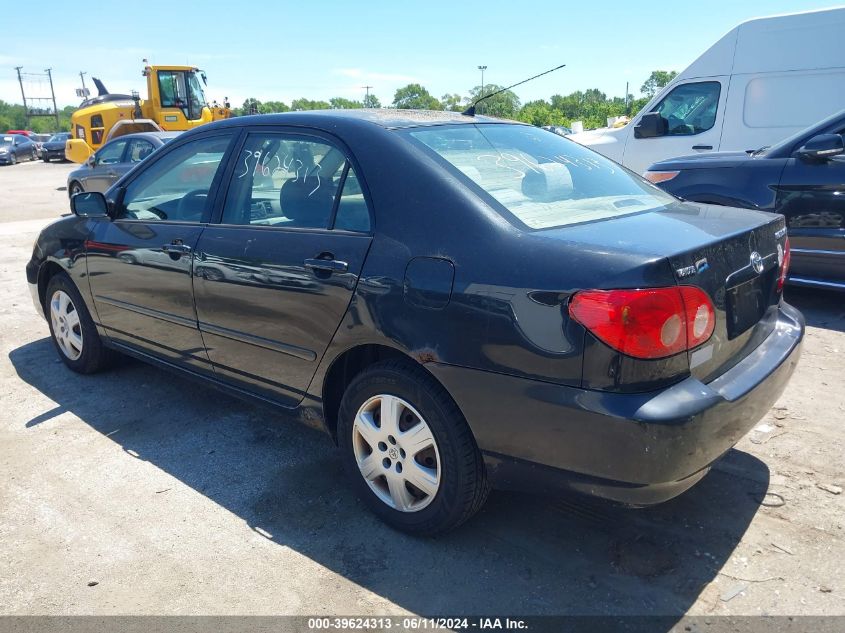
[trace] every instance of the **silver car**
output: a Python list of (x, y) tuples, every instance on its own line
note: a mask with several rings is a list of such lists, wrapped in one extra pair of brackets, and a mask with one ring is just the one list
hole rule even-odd
[(105, 144), (82, 165), (68, 175), (67, 190), (70, 197), (78, 193), (90, 191), (104, 192), (121, 177), (157, 149), (178, 136), (181, 132), (144, 132), (119, 136)]

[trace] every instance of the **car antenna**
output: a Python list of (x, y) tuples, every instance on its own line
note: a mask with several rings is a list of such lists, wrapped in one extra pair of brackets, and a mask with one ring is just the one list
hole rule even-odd
[(467, 109), (462, 112), (462, 115), (471, 116), (475, 116), (475, 109), (477, 104), (484, 100), (532, 80), (555, 71), (566, 66), (566, 64), (561, 64), (561, 65), (514, 84), (505, 88), (503, 88), (497, 91), (481, 97), (474, 102)]

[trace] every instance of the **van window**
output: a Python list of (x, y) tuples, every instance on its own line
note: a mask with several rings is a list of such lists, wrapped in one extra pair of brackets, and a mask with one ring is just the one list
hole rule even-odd
[(845, 73), (840, 71), (808, 74), (786, 73), (778, 75), (757, 77), (749, 80), (745, 90), (745, 98), (743, 110), (743, 121), (748, 128), (801, 128), (806, 127), (827, 116), (842, 104), (845, 99)]
[(653, 111), (658, 112), (667, 122), (667, 135), (694, 135), (709, 130), (714, 126), (719, 99), (721, 86), (719, 82), (698, 82), (680, 85), (674, 88), (660, 103)]

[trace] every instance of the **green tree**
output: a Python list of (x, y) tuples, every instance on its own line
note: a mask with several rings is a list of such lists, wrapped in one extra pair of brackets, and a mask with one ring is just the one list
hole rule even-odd
[(341, 97), (330, 98), (329, 102), (332, 109), (358, 109), (363, 107), (363, 103), (359, 101), (352, 100)]
[(294, 111), (305, 110), (311, 110), (330, 109), (331, 105), (325, 101), (320, 101), (310, 100), (306, 98), (292, 100), (290, 109)]
[(410, 84), (398, 89), (395, 93), (393, 103), (394, 107), (401, 109), (442, 110), (443, 108), (442, 104), (423, 87), (419, 84)]
[(290, 109), (284, 102), (280, 101), (267, 101), (262, 103), (260, 109), (261, 113), (277, 113), (286, 112), (290, 110)]
[(363, 103), (363, 107), (368, 108), (382, 108), (381, 104), (378, 98), (373, 94), (369, 94), (364, 97)]
[(641, 87), (641, 93), (645, 95), (650, 99), (660, 89), (664, 87), (677, 76), (677, 71), (672, 71), (654, 70)]
[[(477, 106), (476, 113), (503, 118), (515, 118), (519, 112), (520, 108), (520, 101), (516, 94), (508, 90), (486, 99)], [(470, 91), (469, 102), (473, 103), (482, 96), (490, 95), (502, 89), (502, 87), (495, 84), (485, 84), (483, 94), (480, 86), (476, 86)]]
[(245, 115), (258, 114), (261, 112), (261, 102), (255, 98), (247, 98), (244, 102), (241, 108), (241, 114)]
[(444, 110), (462, 112), (466, 107), (463, 103), (463, 99), (459, 94), (455, 93), (450, 94), (449, 93), (442, 95), (441, 103)]

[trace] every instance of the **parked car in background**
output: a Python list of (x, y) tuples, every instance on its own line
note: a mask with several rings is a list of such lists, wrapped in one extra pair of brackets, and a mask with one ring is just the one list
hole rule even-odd
[(751, 152), (726, 152), (680, 157), (651, 165), (645, 177), (666, 191), (687, 200), (775, 212), (786, 216), (792, 259), (788, 281), (796, 285), (845, 290), (845, 145), (842, 138), (845, 133), (845, 109), (771, 146)]
[(8, 130), (5, 134), (12, 135), (19, 135), (24, 136), (28, 138), (35, 135), (35, 133), (31, 131), (27, 130)]
[(37, 150), (35, 144), (26, 136), (15, 134), (0, 136), (0, 164), (15, 164), (21, 160), (37, 160)]
[(845, 7), (754, 19), (740, 24), (719, 40), (650, 100), (628, 125), (617, 129), (605, 128), (573, 135), (573, 139), (641, 174), (655, 162), (690, 153), (720, 151), (746, 151), (772, 144), (838, 111), (845, 102), (845, 46), (840, 45), (845, 28)]
[(67, 180), (67, 188), (69, 196), (86, 191), (104, 192), (120, 178), (157, 149), (178, 136), (182, 132), (145, 132), (121, 136), (110, 141), (89, 157), (83, 165), (69, 173)]
[(67, 140), (71, 138), (71, 134), (67, 132), (63, 132), (52, 135), (47, 141), (42, 144), (41, 157), (44, 162), (51, 162), (49, 161), (56, 158), (61, 161), (65, 162), (65, 145)]
[(46, 315), (57, 352), (69, 369), (86, 374), (104, 368), (117, 350), (279, 407), (324, 430), (339, 444), (351, 484), (375, 513), (398, 529), (425, 535), (454, 528), (480, 509), (491, 485), (535, 491), (566, 488), (640, 506), (662, 502), (688, 489), (766, 413), (782, 392), (798, 360), (805, 325), (800, 313), (783, 301), (785, 229), (781, 215), (681, 202), (603, 157), (567, 139), (529, 125), (455, 113), (394, 110), (330, 110), (232, 118), (190, 130), (124, 176), (106, 193), (81, 193), (72, 198), (73, 215), (50, 224), (38, 238), (26, 271), (36, 308)]
[(50, 134), (37, 133), (30, 136), (30, 138), (36, 145), (38, 159), (43, 157), (43, 143), (47, 141), (54, 135)]

